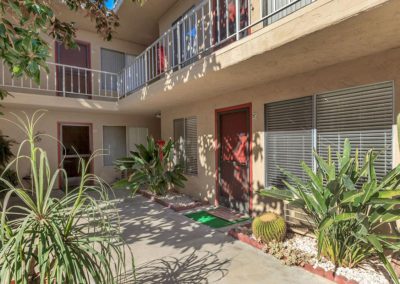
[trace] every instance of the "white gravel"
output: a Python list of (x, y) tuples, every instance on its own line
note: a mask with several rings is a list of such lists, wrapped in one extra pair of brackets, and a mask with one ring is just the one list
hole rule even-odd
[[(391, 283), (385, 276), (383, 273), (384, 269), (380, 263), (366, 263), (361, 266), (357, 268), (350, 269), (341, 267), (336, 270), (336, 273), (345, 277), (349, 279), (357, 281), (360, 284), (387, 284)], [(323, 259), (319, 261), (316, 259), (317, 253), (317, 249), (316, 240), (310, 237), (297, 235), (293, 235), (293, 237), (286, 240), (285, 243), (306, 253), (315, 256), (312, 260), (314, 264), (314, 268), (319, 267), (323, 268), (326, 271), (334, 271), (335, 267), (330, 261)], [(374, 269), (374, 265), (380, 269)]]

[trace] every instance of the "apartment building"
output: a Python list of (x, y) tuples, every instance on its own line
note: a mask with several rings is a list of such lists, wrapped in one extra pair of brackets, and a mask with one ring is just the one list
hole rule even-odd
[[(315, 168), (312, 156), (313, 149), (326, 157), (328, 145), (339, 152), (345, 137), (363, 154), (371, 147), (382, 151), (378, 162), (378, 175), (383, 175), (400, 161), (394, 118), (400, 110), (396, 92), (400, 79), (400, 1), (393, 0), (148, 0), (143, 7), (124, 1), (120, 3), (118, 13), (122, 23), (113, 41), (104, 42), (94, 33), (88, 20), (68, 11), (60, 11), (65, 17), (74, 18), (79, 25), (79, 50), (67, 50), (55, 43), (49, 74), (43, 74), (39, 87), (26, 79), (12, 79), (3, 67), (0, 83), (14, 94), (5, 101), (7, 118), (13, 112), (24, 110), (30, 113), (37, 108), (47, 109), (48, 113), (39, 130), (57, 137), (66, 145), (78, 145), (80, 154), (86, 155), (98, 148), (106, 149), (108, 154), (94, 163), (93, 171), (109, 181), (119, 178), (112, 165), (114, 159), (124, 155), (148, 135), (176, 141), (177, 159), (184, 163), (188, 181), (184, 192), (207, 201), (248, 213), (270, 210), (285, 212), (289, 223), (303, 219), (301, 214), (274, 200), (261, 199), (256, 191), (269, 186), (282, 186), (280, 166), (302, 177), (300, 160)], [(62, 161), (62, 166), (73, 174), (77, 157), (68, 148), (63, 151), (55, 145), (46, 144), (54, 167)], [(20, 137), (11, 126), (2, 125), (0, 130), (12, 137)]]

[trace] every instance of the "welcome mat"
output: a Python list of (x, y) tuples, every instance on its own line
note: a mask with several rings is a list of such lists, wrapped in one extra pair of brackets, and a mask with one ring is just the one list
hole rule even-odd
[(225, 207), (217, 207), (217, 208), (209, 210), (208, 209), (208, 213), (212, 215), (230, 222), (237, 222), (238, 220), (242, 220), (248, 217), (243, 214), (230, 209)]
[(229, 226), (250, 219), (247, 217), (245, 217), (241, 219), (234, 221), (228, 221), (213, 215), (206, 211), (199, 211), (197, 212), (191, 213), (184, 215), (187, 217), (200, 223), (208, 226), (212, 228), (221, 228)]

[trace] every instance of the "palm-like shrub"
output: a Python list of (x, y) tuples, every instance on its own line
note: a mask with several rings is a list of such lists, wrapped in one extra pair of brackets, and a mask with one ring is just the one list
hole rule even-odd
[(378, 154), (372, 150), (367, 152), (363, 164), (359, 165), (357, 150), (353, 158), (351, 154), (351, 144), (346, 140), (341, 154), (338, 153), (338, 166), (333, 160), (329, 149), (327, 161), (314, 152), (317, 165), (316, 174), (303, 161), (302, 166), (308, 177), (308, 182), (303, 181), (285, 170), (282, 170), (288, 179), (284, 183), (287, 189), (280, 189), (274, 188), (262, 191), (262, 195), (273, 197), (288, 201), (291, 205), (301, 207), (314, 222), (318, 245), (319, 256), (324, 256), (338, 266), (353, 267), (371, 257), (378, 256), (383, 263), (395, 282), (399, 282), (385, 254), (385, 250), (396, 251), (400, 249), (399, 237), (392, 235), (379, 233), (379, 228), (386, 224), (400, 219), (400, 210), (395, 207), (399, 204), (400, 188), (400, 166), (396, 167), (380, 180), (376, 176), (374, 164)]
[(116, 161), (116, 166), (122, 171), (129, 171), (129, 177), (116, 183), (114, 187), (128, 187), (132, 189), (134, 193), (140, 188), (144, 188), (148, 189), (157, 195), (162, 195), (166, 194), (168, 190), (175, 186), (178, 187), (184, 187), (184, 181), (187, 180), (183, 174), (183, 167), (179, 164), (174, 164), (173, 159), (173, 153), (174, 145), (171, 139), (165, 144), (162, 140), (156, 143), (153, 137), (148, 137), (146, 146), (141, 144), (136, 146), (138, 151), (132, 152), (130, 156)]
[[(120, 235), (118, 216), (111, 206), (107, 198), (109, 186), (98, 177), (88, 173), (89, 165), (81, 158), (80, 163), (81, 183), (58, 198), (54, 196), (54, 187), (60, 176), (65, 182), (65, 188), (68, 189), (68, 180), (64, 170), (59, 169), (52, 173), (46, 152), (35, 144), (34, 128), (44, 113), (36, 113), (30, 118), (26, 117), (26, 121), (18, 117), (15, 126), (23, 130), (27, 137), (21, 144), (15, 159), (9, 163), (6, 169), (19, 163), (28, 162), (31, 168), (32, 183), (31, 188), (16, 187), (1, 176), (0, 181), (7, 185), (7, 192), (1, 205), (0, 242), (0, 283), (9, 283), (13, 280), (18, 283), (115, 283), (116, 273), (121, 273), (124, 265), (125, 256)], [(22, 155), (22, 149), (25, 145), (29, 150), (29, 155)]]

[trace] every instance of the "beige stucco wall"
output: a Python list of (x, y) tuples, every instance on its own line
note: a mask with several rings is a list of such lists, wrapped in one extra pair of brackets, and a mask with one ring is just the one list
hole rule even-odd
[[(92, 124), (92, 130), (93, 150), (103, 149), (103, 126), (115, 126), (140, 127), (149, 129), (149, 134), (156, 138), (160, 138), (160, 120), (152, 116), (144, 116), (87, 112), (78, 112), (55, 110), (50, 110), (36, 127), (36, 131), (57, 138), (57, 122), (82, 123), (88, 123)], [(103, 157), (97, 157), (94, 163), (94, 173), (100, 176), (108, 182), (112, 182), (121, 175), (115, 171), (114, 166), (103, 166)], [(38, 145), (47, 151), (48, 156), (52, 169), (56, 169), (58, 165), (58, 151), (57, 142), (44, 136)], [(21, 131), (10, 123), (0, 119), (0, 130), (4, 136), (6, 135), (20, 143), (26, 137)], [(23, 115), (22, 111), (26, 112), (29, 116), (35, 111), (31, 109), (15, 108), (7, 107), (1, 111), (5, 114), (0, 118), (15, 120), (11, 113), (19, 114), (19, 116)], [(21, 175), (25, 176), (29, 173), (29, 169), (26, 164), (21, 164), (20, 171)], [(12, 147), (15, 154), (19, 145)]]
[(167, 31), (178, 18), (183, 15), (186, 11), (192, 7), (192, 6), (197, 5), (203, 1), (200, 0), (178, 0), (159, 20), (159, 27), (160, 35)]
[[(337, 89), (385, 81), (394, 80), (395, 84), (395, 113), (400, 113), (400, 101), (398, 91), (400, 84), (400, 67), (397, 63), (400, 59), (400, 47), (389, 51), (328, 67), (270, 83), (241, 90), (198, 102), (162, 110), (162, 119), (161, 126), (163, 139), (173, 137), (173, 119), (189, 116), (197, 116), (198, 126), (198, 151), (199, 157), (198, 162), (199, 176), (189, 178), (185, 191), (195, 196), (214, 202), (215, 194), (215, 149), (214, 145), (215, 135), (215, 109), (228, 107), (251, 102), (253, 110), (253, 124), (252, 128), (253, 136), (253, 154), (252, 158), (253, 166), (253, 191), (264, 188), (264, 158), (265, 154), (264, 143), (264, 104), (271, 102), (306, 96)], [(253, 205), (256, 211), (274, 210), (281, 211), (283, 204), (273, 201), (261, 203), (259, 197), (255, 196)], [(400, 163), (400, 158), (397, 147), (395, 147), (394, 164)]]

